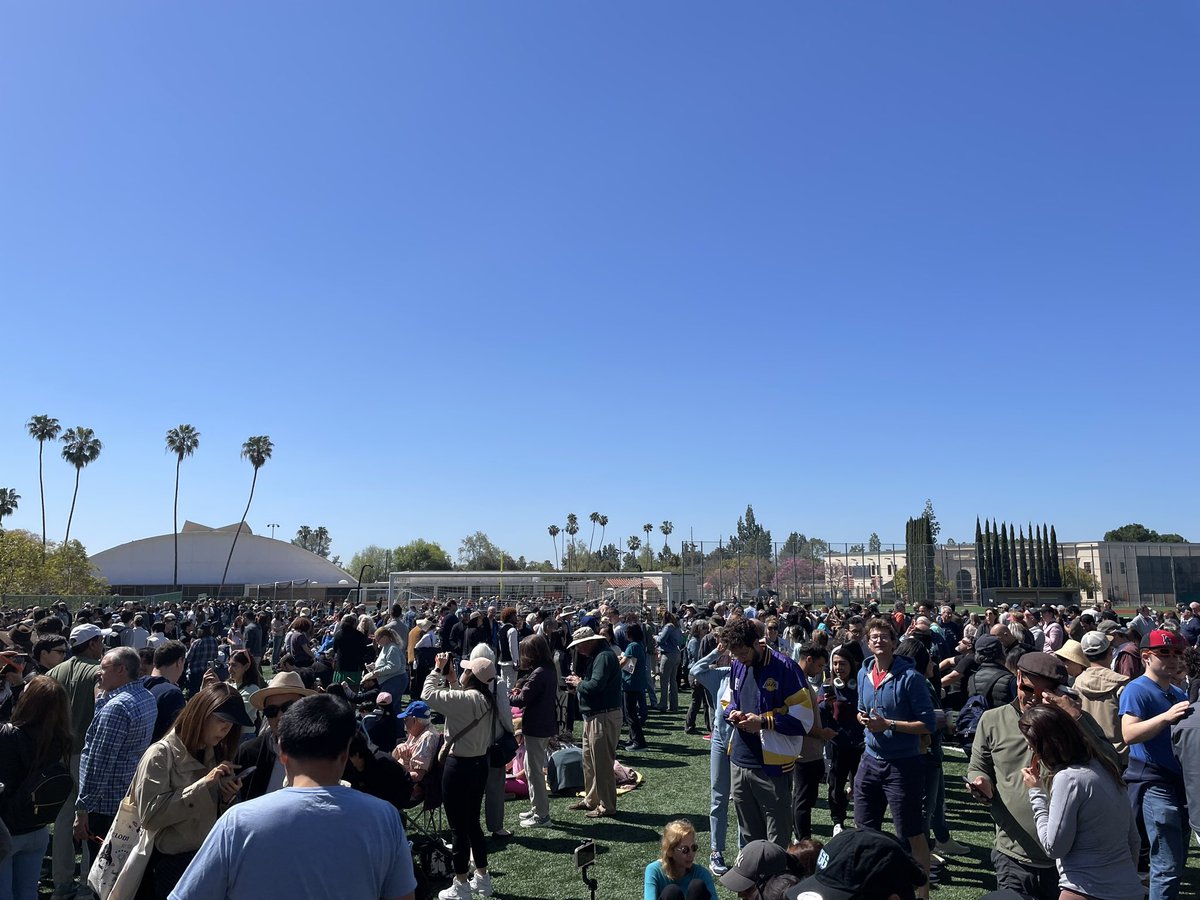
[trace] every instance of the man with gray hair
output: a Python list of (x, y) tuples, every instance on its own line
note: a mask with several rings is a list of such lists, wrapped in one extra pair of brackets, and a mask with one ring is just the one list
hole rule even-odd
[(120, 647), (106, 653), (100, 663), (99, 685), (101, 693), (95, 703), (95, 715), (87, 730), (80, 759), (79, 784), (73, 830), (75, 839), (86, 842), (91, 839), (103, 840), (131, 783), (139, 760), (151, 741), (158, 710), (155, 698), (140, 680), (140, 658), (133, 648)]

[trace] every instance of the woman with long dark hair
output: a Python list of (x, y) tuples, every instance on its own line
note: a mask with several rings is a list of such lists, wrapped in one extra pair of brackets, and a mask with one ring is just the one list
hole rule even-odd
[[(438, 894), (439, 900), (471, 900), (472, 891), (490, 896), (492, 887), (488, 866), (487, 845), (479, 819), (489, 773), (489, 749), (500, 726), (512, 731), (512, 722), (499, 722), (500, 716), (492, 691), (497, 676), (494, 663), (485, 657), (464, 660), (461, 679), (456, 675), (450, 653), (437, 654), (435, 670), (427, 677), (422, 693), (423, 701), (446, 718), (445, 760), (442, 783), (444, 809), (452, 832), (454, 879), (449, 887)], [(473, 856), (476, 874), (468, 882), (468, 863)]]
[(1144, 892), (1136, 867), (1140, 838), (1120, 772), (1110, 760), (1097, 754), (1074, 719), (1054, 705), (1040, 704), (1027, 708), (1017, 724), (1033, 752), (1032, 766), (1022, 769), (1023, 782), (1028, 789), (1039, 841), (1046, 853), (1056, 860), (1059, 876), (1060, 900), (1115, 900), (1142, 896)]
[[(247, 649), (238, 649), (231, 655), (228, 667), (229, 671), (228, 683), (237, 689), (243, 700), (247, 715), (252, 721), (256, 721), (258, 712), (251, 703), (250, 698), (256, 691), (265, 686), (265, 682), (255, 658)], [(256, 732), (257, 724), (242, 729), (242, 741), (251, 740)]]
[(138, 895), (139, 900), (166, 900), (220, 815), (236, 797), (241, 785), (231, 764), (241, 740), (241, 729), (253, 723), (246, 713), (242, 696), (232, 684), (210, 683), (188, 701), (165, 737), (150, 745), (140, 761), (130, 788), (142, 825), (154, 834), (153, 850)]
[(24, 810), (19, 809), (22, 787), (52, 761), (59, 760), (67, 767), (72, 741), (69, 706), (66, 691), (58, 682), (44, 675), (37, 675), (27, 683), (15, 705), (10, 721), (0, 727), (0, 780), (6, 787), (0, 798), (0, 809), (11, 834), (11, 855), (0, 863), (0, 895), (18, 900), (37, 900), (39, 875), (49, 840), (48, 826), (27, 820)]
[(522, 726), (526, 759), (526, 777), (528, 782), (531, 808), (520, 816), (521, 827), (538, 827), (550, 824), (549, 797), (544, 773), (549, 740), (557, 734), (557, 700), (558, 678), (549, 644), (543, 636), (535, 634), (523, 638), (519, 645), (519, 668), (530, 673), (522, 678), (510, 695), (511, 706), (523, 709)]

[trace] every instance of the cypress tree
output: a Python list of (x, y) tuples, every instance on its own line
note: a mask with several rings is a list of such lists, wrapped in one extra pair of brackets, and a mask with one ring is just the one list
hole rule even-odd
[(1029, 587), (1029, 570), (1025, 535), (1023, 527), (1019, 532), (1018, 538), (1019, 542), (1019, 561), (1020, 583), (1020, 587)]
[(1030, 552), (1030, 586), (1035, 588), (1043, 586), (1039, 576), (1037, 559), (1039, 542), (1034, 539), (1034, 526), (1030, 522), (1029, 533), (1031, 543)]
[(981, 527), (979, 518), (977, 517), (975, 533), (975, 545), (976, 577), (977, 587), (980, 593), (978, 599), (982, 599), (982, 591), (987, 587), (985, 573), (983, 542), (983, 534)]
[(1048, 528), (1044, 522), (1042, 526), (1043, 559), (1044, 573), (1044, 581), (1047, 586), (1054, 586), (1052, 572), (1052, 568), (1050, 556)]
[(984, 525), (984, 556), (982, 562), (982, 577), (989, 588), (995, 588), (995, 583), (992, 575), (991, 552), (991, 530), (990, 521), (985, 520)]
[(994, 518), (992, 521), (992, 572), (991, 576), (995, 585), (999, 587), (1004, 586), (1000, 551), (998, 527)]
[(1055, 527), (1051, 525), (1050, 532), (1050, 554), (1052, 583), (1056, 587), (1061, 587), (1062, 583), (1061, 568)]
[(1044, 540), (1044, 536), (1040, 526), (1037, 526), (1037, 565), (1039, 585), (1045, 587), (1049, 587), (1046, 564)]
[(1011, 578), (1011, 571), (1007, 531), (1006, 523), (1001, 523), (1000, 538), (1001, 568), (1002, 586), (1007, 587), (1011, 587), (1012, 583)]
[(1008, 529), (1008, 544), (1009, 550), (1011, 578), (1011, 585), (1015, 587), (1019, 585), (1019, 573), (1015, 534), (1013, 527), (1010, 523)]

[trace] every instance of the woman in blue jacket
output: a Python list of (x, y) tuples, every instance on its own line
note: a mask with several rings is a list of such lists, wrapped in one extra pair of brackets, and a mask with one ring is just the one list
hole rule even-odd
[(717, 900), (717, 892), (710, 872), (702, 865), (695, 862), (695, 856), (698, 849), (694, 827), (687, 819), (679, 819), (666, 824), (662, 838), (660, 858), (648, 864), (645, 871), (643, 900)]
[(628, 642), (619, 657), (622, 673), (622, 685), (626, 719), (629, 726), (630, 739), (623, 747), (627, 750), (643, 750), (647, 748), (642, 728), (644, 722), (642, 706), (649, 683), (646, 652), (643, 643), (643, 634), (641, 626), (635, 622), (626, 626), (625, 637)]

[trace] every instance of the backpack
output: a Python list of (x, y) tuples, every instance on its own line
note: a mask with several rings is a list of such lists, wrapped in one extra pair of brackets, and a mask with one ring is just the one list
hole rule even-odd
[(582, 789), (584, 785), (582, 750), (576, 746), (567, 746), (551, 754), (547, 761), (546, 774), (550, 792), (557, 794), (573, 793)]
[[(74, 782), (63, 759), (51, 759), (39, 768), (32, 768), (21, 784), (7, 786), (0, 798), (0, 818), (13, 834), (24, 834), (52, 824), (74, 788)], [(30, 741), (14, 726), (6, 723), (0, 733), (23, 749), (21, 755), (27, 765), (32, 763), (28, 752)]]
[(1012, 689), (1015, 679), (1006, 669), (995, 674), (982, 690), (975, 681), (977, 673), (973, 674), (969, 680), (968, 685), (975, 685), (976, 690), (970, 694), (960, 710), (955, 721), (955, 736), (966, 755), (970, 756), (974, 739), (982, 714), (988, 710), (994, 708), (993, 697), (994, 689), (1006, 678), (1010, 680), (1006, 692), (1011, 700)]

